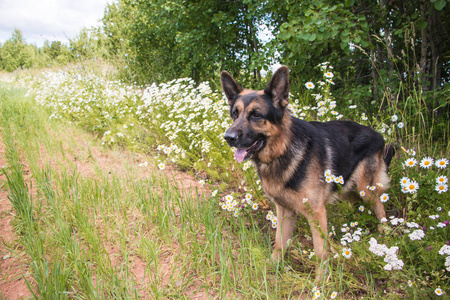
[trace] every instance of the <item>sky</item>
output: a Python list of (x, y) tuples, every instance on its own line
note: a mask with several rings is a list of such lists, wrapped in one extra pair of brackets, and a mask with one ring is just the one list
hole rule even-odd
[(3, 43), (11, 37), (15, 27), (21, 31), (26, 43), (30, 44), (34, 44), (39, 47), (43, 46), (44, 41), (60, 41), (68, 45), (70, 39), (76, 37), (83, 27), (89, 28), (100, 24), (99, 20), (103, 17), (104, 10), (107, 3), (112, 3), (114, 0), (0, 0), (0, 43)]

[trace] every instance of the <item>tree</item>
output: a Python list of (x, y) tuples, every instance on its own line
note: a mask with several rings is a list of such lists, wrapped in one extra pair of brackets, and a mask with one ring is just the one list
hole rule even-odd
[(35, 46), (27, 45), (25, 42), (22, 34), (20, 30), (15, 29), (10, 39), (8, 39), (0, 49), (0, 67), (6, 71), (11, 72), (19, 68), (30, 68), (32, 65), (37, 50)]
[(257, 51), (260, 43), (256, 36), (256, 19), (251, 15), (254, 11), (249, 10), (249, 1), (184, 1), (180, 0), (172, 1), (135, 1), (123, 0), (115, 4), (109, 5), (103, 21), (105, 30), (111, 46), (125, 47), (129, 66), (140, 83), (169, 80), (175, 78), (188, 76), (198, 80), (204, 80), (215, 78), (221, 69), (227, 69), (238, 74), (240, 70), (249, 68), (250, 60)]

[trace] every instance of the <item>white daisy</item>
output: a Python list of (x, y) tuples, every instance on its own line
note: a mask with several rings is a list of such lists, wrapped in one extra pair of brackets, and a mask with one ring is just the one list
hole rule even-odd
[(413, 167), (417, 164), (417, 160), (414, 158), (410, 158), (406, 160), (404, 164), (405, 166), (409, 167)]
[(387, 193), (383, 193), (380, 197), (380, 201), (384, 203), (388, 201), (389, 199), (389, 195)]
[(440, 183), (435, 186), (435, 189), (439, 194), (444, 193), (448, 191), (448, 185), (446, 184)]
[(316, 86), (311, 82), (307, 82), (305, 85), (307, 89), (312, 89)]
[(400, 185), (403, 186), (407, 185), (410, 181), (411, 180), (407, 177), (402, 177), (400, 180)]
[(440, 184), (444, 184), (448, 182), (448, 180), (447, 176), (443, 175), (441, 177), (440, 175), (437, 179), (436, 177), (436, 183)]
[(431, 157), (426, 157), (422, 159), (420, 163), (420, 167), (427, 169), (428, 169), (433, 165), (434, 161)]
[(435, 294), (439, 296), (442, 296), (444, 294), (441, 288), (439, 287), (435, 289)]
[(440, 159), (435, 161), (435, 165), (437, 168), (444, 169), (446, 168), (448, 164), (448, 160), (445, 158)]
[(411, 181), (404, 187), (408, 190), (406, 191), (412, 194), (416, 193), (419, 188), (419, 184), (415, 181)]
[(343, 250), (342, 255), (346, 258), (348, 259), (349, 258), (352, 256), (352, 252), (350, 248), (343, 248)]

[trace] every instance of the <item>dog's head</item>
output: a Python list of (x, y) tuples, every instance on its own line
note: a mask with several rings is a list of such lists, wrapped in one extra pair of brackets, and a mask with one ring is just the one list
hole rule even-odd
[[(238, 162), (251, 158), (255, 155), (265, 151), (268, 152), (272, 150), (273, 145), (282, 133), (280, 128), (285, 114), (288, 103), (289, 91), (289, 69), (285, 66), (281, 66), (274, 74), (264, 90), (258, 91), (244, 89), (240, 87), (229, 73), (225, 71), (222, 72), (221, 77), (222, 88), (228, 100), (230, 107), (230, 114), (233, 120), (232, 126), (225, 133), (225, 139), (229, 145), (236, 148), (235, 157)], [(259, 155), (260, 158), (268, 155)]]

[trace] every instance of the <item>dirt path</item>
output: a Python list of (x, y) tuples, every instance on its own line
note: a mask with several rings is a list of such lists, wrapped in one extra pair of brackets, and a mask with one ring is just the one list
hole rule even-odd
[[(64, 157), (54, 157), (46, 152), (45, 147), (41, 145), (41, 159), (42, 165), (49, 162), (53, 170), (61, 167), (60, 163), (74, 165), (81, 176), (95, 177), (100, 167), (101, 172), (119, 175), (126, 174), (130, 163), (136, 166), (149, 160), (142, 154), (125, 151), (115, 151), (104, 148), (94, 141), (90, 135), (84, 132), (77, 132), (74, 137), (75, 141), (57, 135), (54, 137), (62, 140), (62, 146), (65, 151)], [(32, 282), (29, 266), (30, 262), (23, 251), (21, 251), (17, 236), (11, 223), (14, 218), (14, 211), (7, 197), (6, 180), (5, 176), (1, 174), (0, 179), (0, 262), (1, 269), (0, 276), (0, 298), (13, 299), (21, 299), (32, 296), (23, 277)], [(198, 180), (186, 173), (178, 171), (173, 166), (167, 166), (165, 170), (161, 171), (149, 163), (147, 167), (139, 167), (138, 176), (142, 178), (150, 178), (156, 172), (164, 172), (169, 179), (170, 184), (177, 186), (183, 192), (193, 192), (197, 190), (203, 193), (208, 190), (199, 184)], [(143, 278), (146, 274), (145, 270), (147, 263), (137, 256), (131, 257), (132, 272), (137, 282), (144, 284), (148, 283), (149, 278)], [(160, 272), (170, 275), (173, 268), (171, 256), (167, 251), (160, 261)], [(5, 146), (0, 138), (0, 167), (7, 165), (5, 154)], [(206, 295), (200, 292), (189, 296), (193, 299), (205, 299)], [(115, 252), (113, 248), (108, 249), (112, 263), (115, 259)], [(144, 290), (143, 298), (146, 299)], [(172, 250), (178, 248), (174, 246)]]
[[(24, 277), (30, 280), (29, 270), (28, 266), (29, 262), (24, 252), (20, 250), (20, 246), (17, 241), (18, 237), (15, 232), (12, 224), (14, 213), (10, 202), (7, 197), (7, 193), (5, 185), (6, 180), (6, 176), (0, 173), (0, 297), (13, 300), (25, 298), (32, 295), (27, 286)], [(0, 168), (5, 167), (7, 163), (5, 155), (5, 147), (0, 134)]]

